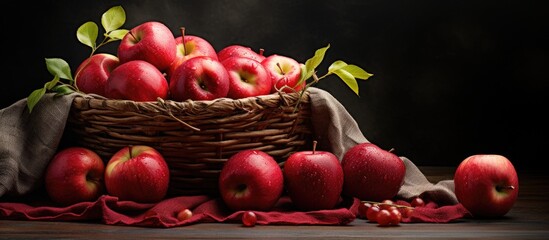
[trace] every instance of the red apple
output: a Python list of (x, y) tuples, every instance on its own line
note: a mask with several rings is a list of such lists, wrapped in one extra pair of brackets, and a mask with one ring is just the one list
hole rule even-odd
[(256, 150), (242, 150), (229, 158), (224, 165), (220, 173), (218, 185), (221, 197), (227, 206), (234, 211), (245, 210), (253, 210), (268, 211), (277, 203), (282, 193), (284, 185), (282, 171), (280, 167), (273, 157), (262, 151)]
[(82, 62), (77, 69), (76, 72), (75, 82), (78, 89), (83, 92), (89, 94), (97, 94), (105, 97), (105, 89), (107, 80), (110, 74), (120, 63), (118, 57), (111, 54), (105, 53), (99, 53), (93, 55)]
[(509, 159), (501, 155), (491, 154), (479, 154), (470, 156), (463, 160), (456, 169), (454, 177), (455, 193), (458, 200), (474, 217), (500, 217), (505, 215), (514, 205), (517, 199), (519, 188), (518, 175), (513, 165)]
[(185, 61), (191, 58), (198, 56), (207, 56), (213, 59), (217, 60), (217, 53), (213, 46), (205, 39), (201, 37), (194, 35), (185, 35), (184, 28), (181, 28), (182, 35), (176, 38), (175, 37), (176, 45), (176, 57), (174, 61), (170, 65), (167, 71), (168, 81), (171, 76), (177, 67), (178, 67)]
[(147, 21), (131, 29), (123, 38), (119, 44), (117, 54), (122, 64), (134, 60), (141, 60), (149, 62), (161, 71), (165, 71), (176, 58), (176, 44), (174, 35), (166, 25), (160, 22), (152, 21)]
[(227, 96), (229, 89), (229, 74), (223, 65), (218, 61), (209, 57), (203, 56), (199, 56), (187, 60), (179, 67), (175, 70), (170, 80), (169, 89), (170, 87), (171, 98), (176, 101), (184, 101), (189, 99), (194, 100), (211, 100)]
[(107, 163), (104, 177), (106, 189), (109, 194), (117, 197), (121, 200), (126, 200), (144, 203), (154, 203), (162, 200), (166, 196), (169, 184), (169, 179), (170, 175), (168, 166), (163, 156), (156, 150), (152, 147), (143, 145), (125, 147), (116, 152)]
[(292, 58), (286, 56), (274, 54), (267, 57), (261, 62), (263, 66), (267, 69), (271, 77), (272, 87), (271, 92), (276, 92), (279, 90), (290, 93), (292, 92), (299, 91), (304, 88), (305, 82), (298, 84), (301, 77), (301, 64)]
[(217, 53), (218, 59), (220, 61), (222, 61), (230, 57), (244, 57), (253, 59), (259, 62), (262, 62), (265, 58), (265, 56), (263, 56), (263, 52), (262, 48), (259, 52), (256, 52), (249, 47), (241, 45), (235, 44), (233, 44), (225, 47)]
[(373, 143), (365, 142), (356, 145), (347, 150), (343, 157), (341, 162), (344, 173), (344, 179), (343, 194), (348, 196), (360, 198), (360, 200), (381, 201), (395, 197), (403, 183), (406, 170), (404, 163), (399, 157), (390, 151), (383, 149)]
[(222, 61), (223, 66), (225, 67), (229, 74), (229, 90), (227, 97), (235, 99), (256, 96), (269, 94), (271, 92), (272, 84), (269, 74), (260, 62), (257, 61), (250, 58), (238, 57), (229, 57)]
[(307, 211), (314, 210), (333, 209), (339, 202), (341, 196), (344, 179), (344, 175), (342, 167), (338, 158), (333, 153), (325, 151), (316, 151), (314, 146), (312, 151), (299, 151), (294, 153), (289, 156), (284, 165), (284, 180), (287, 193), (293, 203), (298, 209)]
[(105, 97), (112, 99), (123, 99), (137, 101), (155, 101), (159, 98), (166, 99), (168, 96), (168, 83), (164, 76), (158, 69), (148, 62), (140, 60), (134, 60), (122, 64), (113, 70), (108, 78), (105, 90)]
[(45, 184), (46, 190), (49, 196), (54, 202), (65, 205), (73, 204), (86, 201), (94, 201), (104, 193), (103, 177), (105, 168), (104, 163), (98, 154), (89, 149), (81, 147), (69, 147), (58, 152), (49, 163), (45, 172)]

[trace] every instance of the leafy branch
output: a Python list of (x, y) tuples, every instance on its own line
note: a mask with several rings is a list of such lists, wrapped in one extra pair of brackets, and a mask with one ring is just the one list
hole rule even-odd
[[(324, 59), (326, 52), (330, 47), (330, 43), (327, 46), (316, 50), (314, 56), (308, 59), (302, 66), (301, 76), (300, 81), (295, 85), (300, 86), (304, 81), (306, 84), (304, 88), (300, 92), (300, 96), (296, 108), (296, 110), (307, 88), (317, 83), (321, 80), (335, 73), (357, 96), (359, 95), (359, 89), (357, 79), (366, 80), (374, 74), (369, 73), (356, 65), (348, 64), (341, 60), (337, 60), (330, 65), (327, 72), (324, 75), (318, 76), (316, 68), (319, 66)], [(311, 76), (313, 80), (307, 83)]]
[[(113, 6), (101, 15), (101, 24), (105, 32), (103, 36), (103, 40), (97, 45), (97, 40), (99, 32), (99, 27), (95, 22), (89, 21), (81, 25), (78, 29), (76, 34), (78, 41), (91, 48), (90, 57), (94, 55), (99, 48), (113, 41), (121, 40), (129, 31), (125, 29), (120, 29), (126, 20), (126, 15), (124, 9), (120, 6)], [(27, 97), (27, 106), (30, 113), (46, 92), (50, 91), (56, 93), (56, 95), (64, 95), (79, 91), (76, 84), (79, 75), (78, 71), (73, 78), (69, 64), (64, 60), (60, 58), (46, 58), (45, 60), (47, 69), (52, 76), (53, 74), (53, 79), (45, 83), (43, 87), (35, 90)], [(91, 59), (89, 57), (83, 64), (88, 65)]]

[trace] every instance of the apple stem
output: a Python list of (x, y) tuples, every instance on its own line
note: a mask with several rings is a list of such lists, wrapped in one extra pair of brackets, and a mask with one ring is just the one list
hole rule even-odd
[(506, 189), (513, 190), (516, 188), (512, 185), (509, 186), (496, 186), (496, 188), (498, 192)]
[(130, 31), (128, 33), (133, 37), (135, 41), (137, 41), (137, 37)]
[(391, 153), (395, 151), (395, 148), (392, 148), (388, 150), (388, 152), (392, 152)]
[(259, 55), (263, 56), (264, 52), (264, 50), (265, 49), (261, 48), (259, 50)]
[(182, 40), (182, 45), (184, 56), (186, 55), (185, 43), (184, 39), (185, 35), (185, 27), (180, 27), (181, 34)]
[(316, 148), (318, 142), (315, 140), (313, 142), (313, 149), (312, 150), (313, 154), (315, 154)]
[(277, 62), (276, 64), (280, 71), (282, 75), (285, 75), (285, 73), (282, 68), (280, 64), (280, 63)]
[(129, 150), (130, 159), (133, 158), (132, 153), (132, 147), (134, 146), (130, 145), (128, 146)]

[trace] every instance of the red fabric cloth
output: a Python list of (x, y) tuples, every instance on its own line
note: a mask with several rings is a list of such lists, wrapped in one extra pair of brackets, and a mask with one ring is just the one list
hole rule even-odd
[[(201, 223), (222, 223), (227, 222), (240, 224), (243, 211), (229, 211), (220, 199), (204, 196), (185, 196), (168, 198), (156, 204), (145, 204), (128, 201), (119, 201), (116, 197), (104, 195), (94, 202), (85, 202), (63, 207), (55, 205), (45, 201), (31, 203), (17, 202), (0, 202), (0, 219), (9, 219), (37, 220), (48, 221), (83, 221), (96, 220), (111, 225), (127, 225), (149, 227), (162, 227), (166, 228)], [(284, 195), (272, 210), (267, 212), (255, 211), (258, 220), (257, 225), (346, 225), (354, 221), (357, 215), (360, 201), (356, 199), (343, 199), (335, 209), (303, 212), (294, 209), (289, 198)], [(430, 222), (441, 223), (450, 222), (468, 216), (468, 212), (459, 204), (439, 207), (436, 203), (430, 202), (424, 207), (415, 209), (411, 217), (403, 219), (403, 223), (422, 222)], [(177, 213), (186, 208), (192, 209), (193, 215), (190, 219), (183, 221), (177, 219)], [(410, 204), (399, 199), (398, 204)]]

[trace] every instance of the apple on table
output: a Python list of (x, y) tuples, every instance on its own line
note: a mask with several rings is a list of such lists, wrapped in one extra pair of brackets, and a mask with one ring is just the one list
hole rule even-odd
[(314, 210), (332, 209), (339, 203), (342, 191), (344, 176), (343, 170), (339, 160), (333, 153), (326, 151), (316, 151), (316, 140), (311, 151), (299, 151), (290, 155), (284, 164), (284, 180), (287, 193), (295, 207), (301, 210), (309, 211)]
[(104, 174), (105, 166), (103, 161), (98, 154), (88, 148), (80, 147), (69, 147), (57, 152), (49, 163), (45, 171), (44, 179), (46, 191), (51, 199), (58, 204), (68, 205), (86, 201), (94, 201), (104, 193)]
[(504, 156), (497, 154), (476, 154), (466, 158), (461, 162), (456, 170), (454, 175), (455, 193), (458, 200), (474, 217), (500, 217), (506, 215), (514, 205), (518, 197), (519, 185), (518, 175), (511, 161)]
[(273, 208), (278, 201), (282, 194), (284, 186), (284, 182), (282, 170), (274, 158), (262, 150), (243, 150), (231, 156), (225, 163), (221, 170), (218, 181), (218, 186), (222, 200), (230, 209), (235, 211), (244, 210), (256, 210), (267, 211)]
[(169, 186), (170, 174), (168, 166), (162, 154), (152, 147), (144, 145), (138, 145), (124, 147), (115, 153), (108, 162), (105, 169), (104, 178), (107, 194), (120, 198), (118, 200), (125, 200), (143, 203), (154, 203), (163, 200), (167, 193)]
[(406, 170), (404, 163), (397, 155), (374, 144), (369, 142), (364, 142), (356, 145), (347, 150), (342, 159), (341, 163), (344, 173), (344, 179), (343, 194), (363, 200), (380, 202), (384, 200), (391, 199), (396, 196), (404, 181)]

